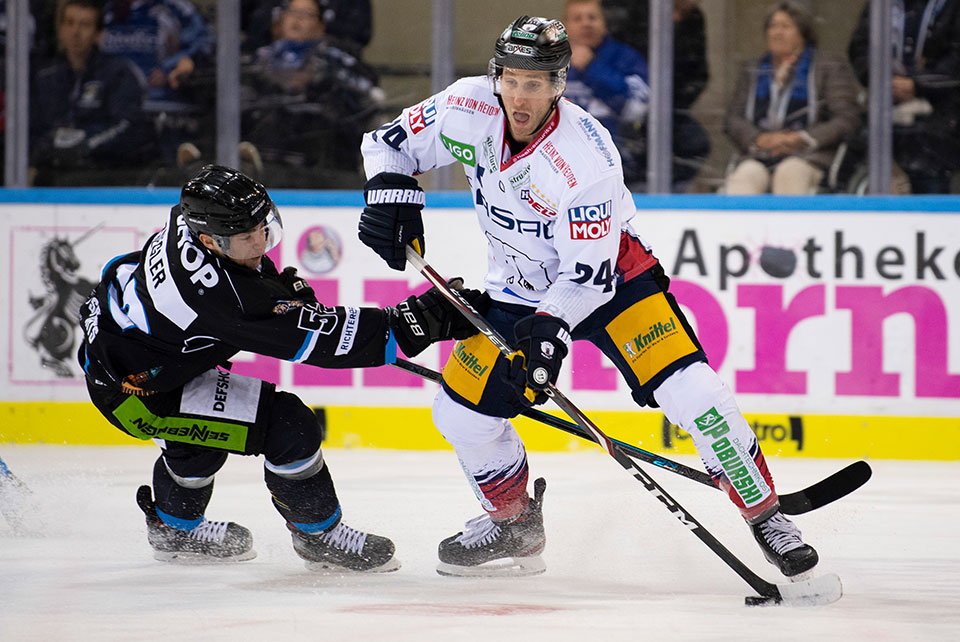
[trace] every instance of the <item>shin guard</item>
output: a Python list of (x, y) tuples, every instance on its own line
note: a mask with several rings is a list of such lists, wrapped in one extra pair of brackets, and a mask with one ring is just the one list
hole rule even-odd
[(655, 397), (668, 419), (690, 434), (707, 471), (721, 488), (726, 491), (745, 519), (751, 523), (767, 518), (777, 509), (778, 501), (772, 478), (756, 438), (737, 406), (730, 390), (707, 364), (700, 362), (674, 373), (656, 390)]

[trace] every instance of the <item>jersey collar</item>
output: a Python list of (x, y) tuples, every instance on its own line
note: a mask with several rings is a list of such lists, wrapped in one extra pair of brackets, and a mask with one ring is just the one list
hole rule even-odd
[[(528, 156), (536, 150), (540, 143), (544, 140), (557, 128), (559, 121), (559, 104), (554, 109), (554, 113), (548, 122), (534, 140), (533, 140), (517, 154), (511, 157), (507, 160), (501, 162), (500, 172), (504, 171), (517, 161)], [(504, 150), (510, 150), (506, 139), (506, 134), (509, 123), (504, 113), (504, 126), (501, 150), (501, 159), (506, 155)]]

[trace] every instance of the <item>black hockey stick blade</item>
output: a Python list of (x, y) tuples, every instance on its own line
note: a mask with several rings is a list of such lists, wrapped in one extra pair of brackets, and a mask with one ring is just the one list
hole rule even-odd
[[(811, 511), (833, 502), (855, 491), (870, 479), (872, 471), (866, 461), (857, 461), (804, 489), (780, 495), (781, 511), (786, 514), (797, 515)], [(719, 489), (708, 474), (667, 458), (615, 439), (611, 439), (626, 455), (713, 488)], [(590, 434), (577, 425), (536, 409), (527, 409), (521, 413), (528, 418), (596, 443)], [(398, 358), (394, 366), (437, 383), (441, 381), (441, 374), (417, 363)]]
[(872, 470), (867, 462), (861, 460), (851, 464), (818, 482), (802, 490), (796, 492), (780, 495), (781, 509), (784, 513), (794, 515), (802, 514), (817, 509), (851, 493), (865, 484), (872, 477)]

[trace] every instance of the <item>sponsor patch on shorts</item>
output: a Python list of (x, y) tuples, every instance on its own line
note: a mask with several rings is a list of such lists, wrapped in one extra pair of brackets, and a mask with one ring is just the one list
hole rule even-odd
[(698, 350), (681, 324), (676, 313), (662, 293), (657, 293), (634, 304), (621, 313), (607, 325), (606, 330), (640, 382), (644, 385), (665, 368), (679, 359)]
[(443, 370), (443, 378), (446, 384), (458, 394), (474, 404), (479, 404), (485, 387), (500, 352), (485, 336), (479, 334), (465, 340), (457, 342)]
[(262, 383), (259, 379), (234, 374), (223, 370), (215, 369), (203, 373), (189, 382), (184, 386), (181, 398), (180, 412), (193, 415), (252, 423), (256, 421)]

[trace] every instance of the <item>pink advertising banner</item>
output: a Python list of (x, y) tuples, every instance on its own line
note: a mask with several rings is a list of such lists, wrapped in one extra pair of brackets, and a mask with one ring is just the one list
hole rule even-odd
[[(633, 227), (650, 243), (672, 281), (671, 286), (720, 375), (733, 387), (746, 412), (943, 416), (960, 416), (960, 221), (955, 214), (876, 212), (762, 212), (662, 210), (638, 213)], [(105, 263), (114, 256), (138, 249), (166, 218), (169, 208), (154, 205), (5, 205), (0, 240), (9, 265), (0, 296), (7, 304), (3, 316), (3, 398), (8, 401), (80, 401), (86, 397), (75, 355), (80, 332), (72, 319)], [(276, 262), (297, 267), (326, 305), (391, 305), (427, 286), (411, 268), (404, 274), (390, 270), (356, 239), (356, 212), (353, 208), (283, 207), (284, 239), (271, 255)], [(235, 371), (272, 380), (318, 406), (429, 406), (436, 387), (392, 367), (353, 371), (327, 371), (242, 353), (235, 360)], [(472, 286), (482, 283), (486, 251), (471, 210), (434, 208), (425, 214), (428, 260), (442, 275), (463, 275)], [(591, 344), (576, 344), (559, 383), (583, 408), (628, 409), (634, 405), (616, 371)], [(453, 347), (446, 343), (429, 349), (416, 361), (439, 370)]]

